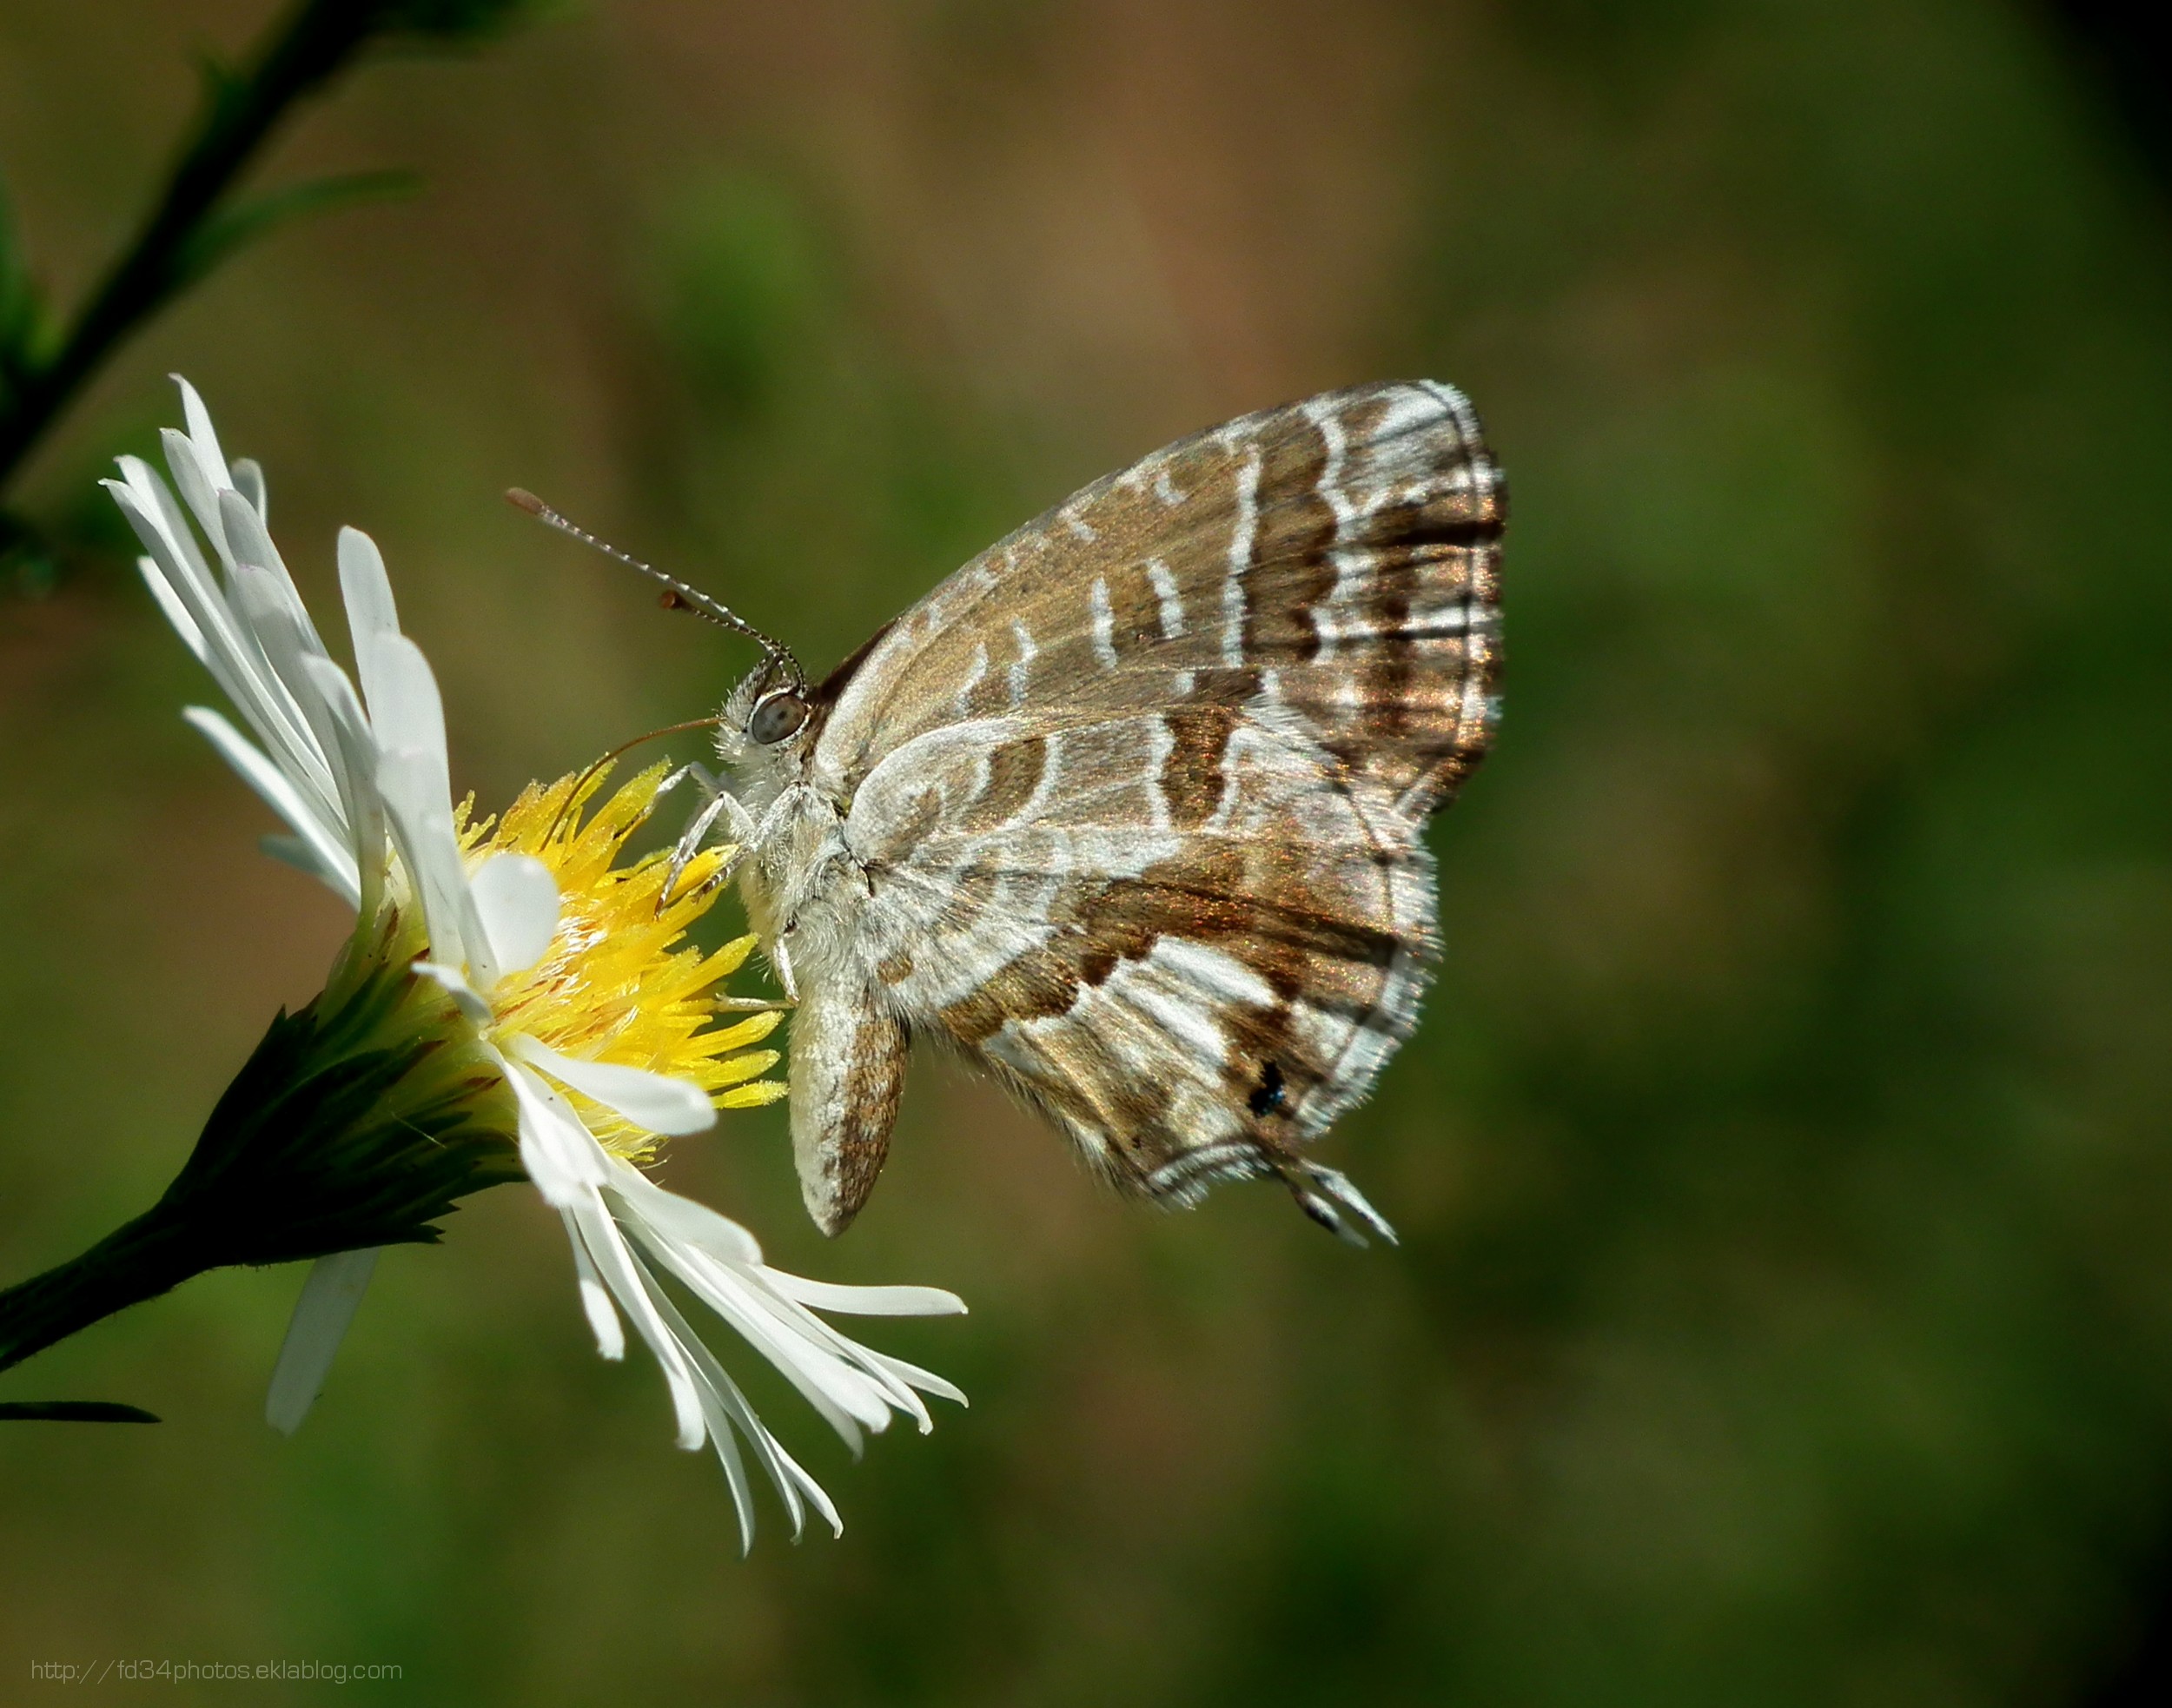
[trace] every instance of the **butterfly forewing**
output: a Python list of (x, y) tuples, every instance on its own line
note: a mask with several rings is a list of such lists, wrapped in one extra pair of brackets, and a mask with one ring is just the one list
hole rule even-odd
[[(1506, 519), (1506, 491), (1467, 403), (1454, 388), (1421, 382), (1353, 388), (1255, 414), (1195, 434), (1088, 487), (983, 553), (898, 619), (846, 689), (825, 737), (822, 760), (857, 777), (913, 737), (946, 722), (1028, 707), (1049, 715), (1089, 709), (1232, 708), (1261, 698), (1301, 713), (1349, 782), (1377, 784), (1418, 817), (1433, 809), (1482, 752), (1491, 734), (1500, 535)], [(1208, 712), (1193, 721), (1195, 744), (1221, 719)]]
[(1506, 496), (1467, 402), (1451, 388), (1421, 382), (1332, 393), (1196, 434), (1085, 489), (961, 569), (886, 631), (834, 693), (811, 762), (814, 781), (851, 803), (843, 840), (865, 878), (854, 956), (878, 1008), (979, 1060), (1059, 1122), (1093, 1163), (1120, 1182), (1182, 1202), (1218, 1178), (1277, 1171), (1323, 1220), (1371, 1214), (1341, 1178), (1303, 1160), (1297, 1148), (1361, 1096), (1411, 1027), (1434, 951), (1435, 896), (1420, 825), (1481, 756), (1494, 724), (1498, 546)]

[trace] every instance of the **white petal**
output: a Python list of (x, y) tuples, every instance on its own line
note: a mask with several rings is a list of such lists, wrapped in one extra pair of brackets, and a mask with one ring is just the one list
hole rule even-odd
[(505, 1069), (518, 1105), (520, 1159), (524, 1168), (547, 1202), (560, 1209), (569, 1209), (590, 1200), (610, 1177), (609, 1157), (573, 1110), (533, 1070), (509, 1062)]
[[(307, 664), (322, 657), (322, 650), (290, 586), (270, 571), (244, 562), (237, 566), (234, 579), (235, 599), (268, 668), (286, 692), (288, 701), (308, 727), (312, 765), (295, 779), (307, 793), (320, 796), (322, 816), (344, 836), (348, 832), (348, 798), (352, 793), (341, 760), (333, 714)], [(227, 494), (238, 511), (247, 512), (236, 496)]]
[(337, 1253), (315, 1262), (295, 1307), (275, 1367), (266, 1400), (266, 1420), (281, 1433), (291, 1435), (300, 1426), (324, 1385), (330, 1366), (353, 1321), (374, 1269), (379, 1253), (373, 1249)]
[(863, 1450), (861, 1429), (880, 1432), (888, 1423), (891, 1407), (884, 1392), (825, 1345), (818, 1321), (807, 1315), (804, 1322), (781, 1317), (751, 1285), (750, 1273), (661, 1237), (645, 1220), (629, 1213), (626, 1223), (651, 1252), (791, 1382), (841, 1437), (856, 1456)]
[(607, 1360), (619, 1361), (624, 1357), (625, 1341), (621, 1320), (588, 1255), (577, 1222), (569, 1212), (561, 1211), (573, 1255), (582, 1307), (597, 1341), (599, 1354)]
[(222, 527), (236, 563), (282, 572), (281, 577), (291, 586), (291, 579), (284, 574), (284, 565), (262, 519), (241, 493), (230, 487), (219, 488), (215, 494)]
[(356, 631), (390, 635), (401, 632), (395, 601), (379, 546), (367, 533), (350, 526), (342, 526), (337, 539), (337, 557), (342, 592), (351, 626)]
[(137, 559), (139, 573), (167, 619), (198, 660), (209, 667), (210, 661), (209, 650), (201, 629), (152, 558), (144, 555)]
[(929, 1316), (967, 1314), (967, 1307), (957, 1295), (937, 1288), (911, 1285), (847, 1285), (811, 1280), (765, 1267), (764, 1278), (778, 1291), (804, 1305), (838, 1313), (870, 1316)]
[(475, 963), (488, 957), (487, 943), (467, 941), (473, 910), (452, 816), (441, 706), (427, 661), (411, 642), (396, 637), (376, 649), (383, 691), (368, 707), (374, 736), (381, 752), (376, 779), (399, 849), (422, 900), (433, 957), (448, 963), (467, 963), (482, 990), (494, 983), (494, 971)]
[[(746, 1298), (776, 1323), (778, 1333), (806, 1348), (806, 1354), (850, 1373), (855, 1382), (864, 1381), (881, 1402), (914, 1419), (923, 1434), (932, 1430), (933, 1421), (914, 1388), (922, 1385), (901, 1378), (900, 1370), (913, 1370), (858, 1342), (780, 1291), (774, 1283), (780, 1272), (765, 1268), (745, 1276)], [(963, 1399), (958, 1391), (937, 1379), (931, 1379), (946, 1396)]]
[(886, 1394), (897, 1385), (884, 1379), (871, 1381), (860, 1365), (860, 1348), (803, 1308), (776, 1297), (766, 1284), (767, 1269), (736, 1261), (718, 1248), (732, 1243), (718, 1237), (714, 1223), (752, 1243), (752, 1235), (703, 1207), (660, 1188), (619, 1159), (613, 1159), (611, 1192), (619, 1221), (737, 1333), (785, 1374), (857, 1454), (862, 1450), (861, 1427), (879, 1432), (887, 1426), (891, 1401), (925, 1421), (924, 1409), (907, 1393)]
[(376, 647), (377, 682), (364, 682), (364, 694), (375, 739), (387, 751), (409, 751), (428, 757), (442, 770), (446, 765), (447, 740), (442, 699), (432, 670), (420, 647), (404, 635), (381, 636)]
[[(841, 1516), (825, 1490), (778, 1444), (772, 1443), (776, 1454), (799, 1489), (830, 1526), (833, 1538), (841, 1538), (844, 1529)], [(795, 1501), (795, 1539), (799, 1533), (797, 1519), (797, 1505)]]
[(743, 1436), (785, 1503), (796, 1539), (804, 1528), (803, 1494), (824, 1513), (839, 1534), (842, 1526), (825, 1492), (792, 1460), (762, 1422), (736, 1384), (688, 1325), (669, 1296), (652, 1283), (651, 1301), (659, 1315), (671, 1327), (702, 1380), (701, 1393), (718, 1455), (731, 1484), (740, 1521), (743, 1552), (751, 1546), (752, 1533), (752, 1495), (732, 1435), (734, 1430)]
[[(666, 1191), (621, 1161), (614, 1158), (606, 1195), (614, 1221), (682, 1280), (791, 1380), (857, 1452), (863, 1427), (880, 1428), (893, 1405), (927, 1428), (932, 1424), (913, 1388), (962, 1399), (957, 1389), (936, 1376), (850, 1341), (777, 1290), (778, 1272), (732, 1262), (718, 1255), (757, 1249), (746, 1230), (699, 1205)], [(737, 1499), (744, 1499), (732, 1454), (726, 1453), (725, 1422), (744, 1438), (785, 1500), (798, 1533), (803, 1499), (838, 1529), (837, 1511), (824, 1492), (775, 1441), (732, 1380), (651, 1279), (652, 1304), (672, 1331), (703, 1383), (705, 1410)], [(934, 1288), (864, 1289), (893, 1307), (955, 1307), (957, 1301)]]
[(470, 894), (452, 817), (442, 703), (433, 673), (420, 649), (403, 635), (381, 638), (369, 650), (377, 686), (365, 685), (374, 738), (381, 751), (377, 780), (400, 852), (421, 897), (434, 960), (466, 964), (473, 984), (487, 993), (500, 976)]
[(222, 566), (230, 571), (235, 558), (224, 533), (217, 500), (218, 492), (228, 484), (222, 466), (215, 472), (207, 467), (191, 438), (169, 427), (161, 431), (161, 439), (174, 485), (194, 521), (211, 545)]
[[(315, 847), (299, 837), (268, 832), (258, 838), (259, 851), (269, 858), (287, 865), (344, 895), (344, 868), (335, 871), (328, 866)], [(357, 912), (362, 911), (358, 900)]]
[[(861, 1350), (877, 1364), (897, 1377), (911, 1387), (951, 1401), (962, 1407), (967, 1407), (970, 1402), (963, 1391), (943, 1377), (903, 1360), (871, 1348)], [(931, 1422), (923, 1420), (921, 1433), (927, 1433), (932, 1429)]]
[(380, 634), (374, 638), (374, 680), (362, 681), (362, 698), (369, 708), (369, 723), (380, 746), (434, 754), (442, 765), (445, 759), (445, 700), (436, 689), (436, 679), (423, 652), (404, 634)]
[(692, 1203), (662, 1189), (621, 1160), (613, 1159), (612, 1188), (618, 1217), (647, 1248), (795, 1385), (857, 1454), (861, 1449), (860, 1425), (878, 1431), (886, 1425), (889, 1412), (884, 1398), (860, 1374), (834, 1355), (821, 1336), (840, 1340), (805, 1310), (771, 1308), (756, 1291), (759, 1268), (720, 1260), (705, 1246), (673, 1238), (668, 1223), (684, 1219), (672, 1208)]
[[(280, 767), (311, 788), (328, 793), (332, 784), (321, 751), (292, 698), (270, 669), (258, 645), (228, 603), (224, 592), (205, 571), (191, 541), (185, 553), (177, 550), (172, 531), (154, 513), (156, 505), (136, 486), (109, 481), (104, 483), (206, 643), (203, 662)], [(166, 500), (164, 488), (146, 473), (154, 499)]]
[(170, 374), (181, 391), (184, 417), (196, 456), (216, 489), (229, 488), (233, 484), (211, 417), (196, 388), (182, 375)]
[(524, 1035), (513, 1044), (520, 1057), (576, 1090), (612, 1109), (638, 1126), (659, 1134), (682, 1135), (707, 1129), (715, 1124), (716, 1111), (707, 1094), (689, 1082), (630, 1066), (580, 1060), (560, 1054)]
[[(232, 607), (238, 612), (248, 633), (256, 639), (299, 704), (312, 686), (286, 665), (304, 656), (324, 656), (292, 585), (272, 570), (245, 561), (237, 566)], [(250, 513), (235, 494), (225, 495), (238, 513)]]
[(678, 1446), (688, 1451), (698, 1449), (707, 1438), (707, 1423), (701, 1387), (695, 1376), (686, 1344), (657, 1310), (653, 1284), (598, 1195), (590, 1192), (566, 1208), (598, 1272), (662, 1367), (672, 1400), (678, 1427)]
[(471, 876), (468, 884), (485, 933), (501, 973), (526, 970), (543, 957), (557, 929), (561, 909), (561, 896), (549, 869), (538, 859), (523, 854), (502, 853), (487, 858)]
[(303, 636), (308, 651), (323, 655), (327, 651), (293, 579), (261, 517), (241, 493), (228, 488), (219, 494), (222, 520), (239, 565), (250, 565), (272, 575), (284, 593), (283, 603), (289, 617)]
[(260, 520), (268, 527), (268, 491), (261, 466), (252, 457), (234, 460), (230, 470), (235, 487), (255, 511)]
[(207, 561), (202, 555), (187, 517), (165, 480), (142, 460), (129, 454), (116, 458), (129, 491), (146, 514), (155, 519), (175, 553), (207, 585), (216, 586)]
[(488, 1026), (493, 1016), (490, 1006), (469, 984), (460, 970), (427, 960), (419, 959), (410, 963), (412, 970), (437, 983), (451, 996), (466, 1017), (480, 1028)]
[(294, 783), (215, 711), (202, 707), (186, 707), (182, 717), (208, 738), (233, 768), (286, 821), (321, 862), (324, 880), (352, 906), (360, 906), (358, 871), (342, 831), (335, 831), (323, 822), (319, 808), (305, 801)]
[(338, 539), (339, 572), (353, 645), (366, 698), (374, 708), (381, 691), (374, 679), (375, 645), (401, 633), (394, 600), (381, 553), (371, 538), (355, 528), (343, 526)]
[(763, 1253), (752, 1231), (705, 1205), (664, 1188), (629, 1164), (613, 1171), (612, 1189), (663, 1236), (709, 1252), (723, 1261), (752, 1267), (762, 1264)]
[(376, 779), (378, 755), (361, 704), (346, 674), (328, 658), (310, 657), (302, 661), (317, 698), (329, 715), (334, 736), (334, 756), (361, 882), (361, 912), (374, 918), (379, 904), (386, 862), (388, 827)]

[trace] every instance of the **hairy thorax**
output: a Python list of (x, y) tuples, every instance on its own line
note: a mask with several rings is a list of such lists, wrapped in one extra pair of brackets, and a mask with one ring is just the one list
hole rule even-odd
[(848, 850), (843, 829), (850, 804), (799, 776), (794, 756), (759, 751), (741, 759), (735, 779), (740, 797), (762, 828), (739, 871), (739, 882), (752, 929), (790, 984), (835, 976), (849, 957), (856, 904), (864, 894), (864, 877)]

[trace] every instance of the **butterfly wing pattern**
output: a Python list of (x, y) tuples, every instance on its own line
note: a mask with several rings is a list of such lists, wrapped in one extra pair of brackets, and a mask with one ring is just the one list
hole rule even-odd
[(1412, 1028), (1437, 956), (1435, 876), (1421, 829), (1482, 756), (1497, 721), (1499, 549), (1506, 493), (1467, 401), (1450, 387), (1421, 381), (1334, 392), (1206, 430), (1089, 487), (956, 572), (818, 690), (806, 779), (842, 813), (818, 877), (749, 875), (749, 901), (765, 930), (808, 925), (803, 998), (792, 1042), (795, 1137), (811, 1210), (832, 1232), (851, 1218), (879, 1170), (911, 1034), (952, 1046), (1048, 1115), (1096, 1170), (1125, 1188), (1187, 1205), (1221, 1179), (1279, 1175), (1310, 1214), (1348, 1238), (1388, 1228), (1341, 1175), (1308, 1159), (1302, 1148), (1363, 1096)]

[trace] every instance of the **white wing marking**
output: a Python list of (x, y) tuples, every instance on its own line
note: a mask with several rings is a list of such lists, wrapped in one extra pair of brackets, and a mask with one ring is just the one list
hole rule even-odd
[(1090, 594), (1094, 649), (1104, 669), (1115, 670), (1118, 663), (1114, 644), (1113, 612), (1105, 577), (1096, 576), (1091, 585)]

